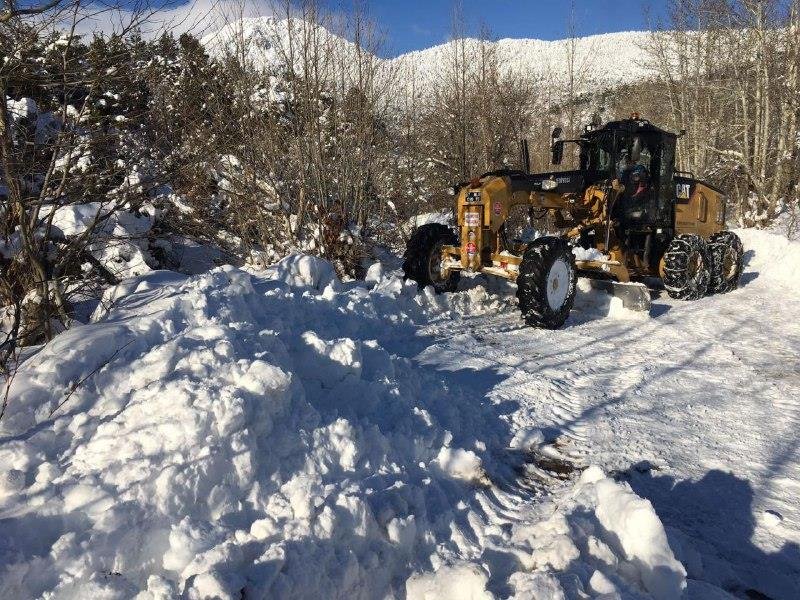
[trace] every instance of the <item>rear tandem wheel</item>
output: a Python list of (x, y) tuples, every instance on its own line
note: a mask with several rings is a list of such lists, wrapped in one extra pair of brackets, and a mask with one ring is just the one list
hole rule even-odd
[(692, 234), (681, 234), (674, 237), (670, 243), (664, 255), (663, 282), (669, 296), (675, 299), (690, 300), (696, 300), (705, 296), (709, 288), (710, 276), (711, 258), (707, 244), (702, 237)]
[(743, 245), (738, 235), (730, 231), (722, 231), (711, 236), (708, 244), (711, 261), (711, 272), (708, 293), (727, 293), (737, 287), (743, 270)]

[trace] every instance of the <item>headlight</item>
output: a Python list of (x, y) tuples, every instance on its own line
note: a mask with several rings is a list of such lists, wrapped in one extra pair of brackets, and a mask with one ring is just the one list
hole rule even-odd
[(545, 180), (543, 181), (542, 182), (542, 189), (548, 191), (557, 188), (558, 184), (555, 180)]

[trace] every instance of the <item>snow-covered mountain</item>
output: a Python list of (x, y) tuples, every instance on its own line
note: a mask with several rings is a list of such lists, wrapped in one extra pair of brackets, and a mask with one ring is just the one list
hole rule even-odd
[[(652, 34), (648, 32), (623, 32), (597, 35), (577, 38), (572, 45), (570, 40), (547, 41), (536, 39), (515, 39), (507, 38), (492, 42), (501, 65), (517, 73), (526, 73), (535, 78), (550, 82), (563, 83), (567, 76), (571, 62), (577, 75), (578, 85), (586, 91), (595, 86), (604, 89), (636, 81), (650, 74), (643, 48)], [(428, 81), (453, 52), (453, 41), (433, 47), (404, 54), (392, 60), (414, 70), (420, 81)], [(472, 39), (467, 42), (476, 47), (480, 41)]]
[[(644, 49), (653, 33), (633, 31), (595, 35), (569, 40), (548, 41), (536, 39), (503, 39), (490, 43), (497, 55), (501, 68), (529, 76), (546, 84), (564, 84), (572, 67), (578, 92), (607, 89), (646, 78), (651, 75)], [(312, 27), (298, 19), (277, 19), (273, 17), (256, 17), (229, 24), (202, 39), (203, 44), (213, 53), (218, 52), (224, 47), (234, 45), (243, 48), (254, 64), (263, 66), (282, 62), (288, 52), (291, 37), (297, 53), (297, 41), (313, 34), (320, 46), (328, 50), (345, 53), (346, 60), (333, 61), (323, 58), (331, 69), (335, 64), (354, 64), (359, 51), (353, 43), (321, 26)], [(369, 59), (388, 73), (401, 72), (400, 80), (423, 90), (433, 81), (452, 55), (455, 42), (451, 41), (427, 49), (409, 52), (393, 58), (384, 59), (369, 55)], [(476, 53), (480, 40), (468, 39), (466, 45), (467, 53)], [(361, 61), (366, 54), (361, 50)]]

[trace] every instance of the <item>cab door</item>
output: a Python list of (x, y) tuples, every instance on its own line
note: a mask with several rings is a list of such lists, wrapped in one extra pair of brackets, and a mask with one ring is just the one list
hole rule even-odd
[(653, 225), (658, 228), (671, 227), (674, 221), (674, 211), (676, 196), (675, 167), (675, 153), (676, 137), (672, 135), (663, 135), (660, 140), (658, 156), (658, 162), (656, 172), (657, 181), (655, 182), (658, 192), (653, 218)]

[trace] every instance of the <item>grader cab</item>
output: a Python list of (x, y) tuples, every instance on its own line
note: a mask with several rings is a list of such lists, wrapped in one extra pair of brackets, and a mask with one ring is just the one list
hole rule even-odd
[[(629, 119), (611, 122), (601, 127), (588, 125), (579, 139), (561, 140), (561, 128), (553, 130), (552, 163), (560, 166), (567, 146), (575, 152), (577, 169), (530, 174), (526, 142), (522, 142), (524, 170), (496, 170), (457, 186), (455, 211), (458, 233), (441, 224), (428, 224), (416, 229), (408, 243), (403, 266), (406, 276), (439, 292), (455, 291), (461, 272), (478, 272), (515, 281), (522, 316), (529, 325), (556, 329), (565, 322), (574, 301), (577, 276), (585, 277), (622, 299), (624, 305), (639, 310), (650, 309), (650, 293), (644, 282), (661, 281), (671, 297), (690, 300), (736, 288), (741, 273), (743, 248), (737, 235), (725, 229), (725, 194), (689, 173), (675, 171), (676, 135), (634, 115)], [(547, 233), (516, 235), (508, 229), (509, 217), (521, 207), (528, 209), (528, 225), (546, 223)]]

